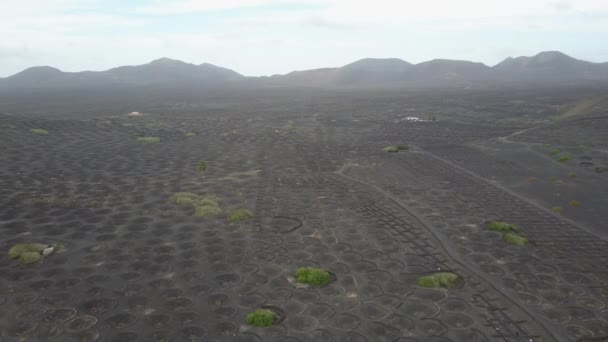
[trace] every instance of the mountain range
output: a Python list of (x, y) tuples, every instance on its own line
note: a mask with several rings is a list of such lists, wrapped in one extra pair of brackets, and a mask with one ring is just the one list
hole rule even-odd
[(167, 58), (157, 59), (147, 64), (134, 66), (123, 66), (104, 71), (65, 72), (49, 66), (32, 67), (6, 78), (0, 78), (0, 89), (87, 87), (119, 85), (145, 86), (150, 85), (199, 85), (216, 86), (245, 83), (266, 86), (341, 87), (370, 87), (384, 85), (413, 85), (417, 86), (494, 84), (507, 83), (528, 82), (553, 84), (557, 82), (608, 82), (608, 63), (595, 63), (576, 59), (557, 51), (546, 51), (531, 57), (508, 58), (492, 67), (481, 63), (459, 60), (436, 59), (416, 64), (395, 58), (379, 59), (369, 57), (341, 67), (296, 71), (283, 75), (275, 75), (268, 77), (246, 77), (232, 70), (206, 63), (197, 65)]

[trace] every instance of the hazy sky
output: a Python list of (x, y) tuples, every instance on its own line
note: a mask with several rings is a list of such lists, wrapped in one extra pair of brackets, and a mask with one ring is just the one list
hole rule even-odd
[(164, 0), (154, 1), (130, 0), (0, 0), (0, 77), (8, 76), (33, 65), (52, 65), (65, 71), (102, 70), (121, 65), (143, 64), (160, 57), (169, 57), (197, 64), (206, 62), (230, 68), (246, 75), (265, 75), (326, 66), (340, 66), (364, 57), (396, 57), (415, 63), (434, 58), (466, 59), (493, 65), (508, 56), (531, 55), (544, 50), (559, 50), (577, 58), (600, 62), (608, 61), (608, 0), (323, 0)]

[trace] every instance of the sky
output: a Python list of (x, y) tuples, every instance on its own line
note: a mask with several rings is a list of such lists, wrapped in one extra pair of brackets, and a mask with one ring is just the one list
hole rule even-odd
[(394, 57), (416, 63), (436, 58), (463, 59), (493, 65), (510, 56), (533, 55), (541, 51), (558, 50), (576, 58), (597, 62), (608, 62), (608, 0), (363, 0), (55, 0), (0, 0), (0, 77), (6, 77), (32, 66), (49, 65), (65, 71), (104, 70), (117, 66), (143, 64), (163, 56), (197, 64), (205, 62), (229, 68), (248, 76), (280, 74), (296, 70), (341, 66), (365, 57), (385, 58)]

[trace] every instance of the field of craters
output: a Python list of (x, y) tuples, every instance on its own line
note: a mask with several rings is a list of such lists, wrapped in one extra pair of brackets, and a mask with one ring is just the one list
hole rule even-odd
[[(595, 108), (588, 116), (553, 120), (554, 109), (576, 99), (557, 90), (541, 94), (447, 92), (439, 94), (412, 92), (237, 90), (197, 96), (195, 92), (162, 96), (113, 94), (78, 96), (0, 97), (0, 248), (6, 256), (15, 244), (62, 245), (32, 264), (7, 256), (0, 258), (0, 341), (142, 341), (281, 341), (288, 342), (608, 341), (608, 106)], [(331, 282), (319, 286), (300, 284), (294, 274), (302, 267), (320, 268), (331, 274)], [(258, 327), (248, 323), (248, 314), (262, 307), (277, 314), (272, 326)], [(489, 229), (493, 221), (519, 227), (526, 244), (511, 244), (504, 231)], [(458, 275), (455, 286), (424, 286), (419, 279), (439, 273)], [(180, 193), (190, 199), (176, 200)]]

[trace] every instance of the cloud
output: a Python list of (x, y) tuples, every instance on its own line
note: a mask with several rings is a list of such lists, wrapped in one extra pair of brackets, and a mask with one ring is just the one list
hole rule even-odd
[(205, 61), (234, 68), (246, 74), (266, 74), (326, 65), (339, 65), (360, 57), (377, 56), (399, 57), (412, 61), (438, 57), (475, 59), (488, 58), (494, 59), (504, 51), (536, 51), (545, 48), (581, 51), (600, 60), (606, 53), (604, 48), (590, 43), (608, 37), (608, 3), (604, 0), (467, 0), (454, 1), (434, 0), (182, 0), (165, 1), (75, 0), (2, 0), (0, 4), (0, 18), (4, 34), (0, 44), (2, 59), (0, 75), (11, 74), (31, 65), (44, 64), (54, 65), (66, 70), (101, 69), (123, 64), (139, 64), (163, 56), (199, 63)]
[(164, 0), (160, 1), (156, 1), (151, 5), (144, 6), (137, 9), (137, 12), (148, 14), (190, 14), (198, 12), (208, 12), (224, 10), (250, 9), (254, 8), (289, 5), (322, 5), (324, 2), (320, 0), (226, 0), (220, 1), (198, 0), (185, 0), (167, 1)]

